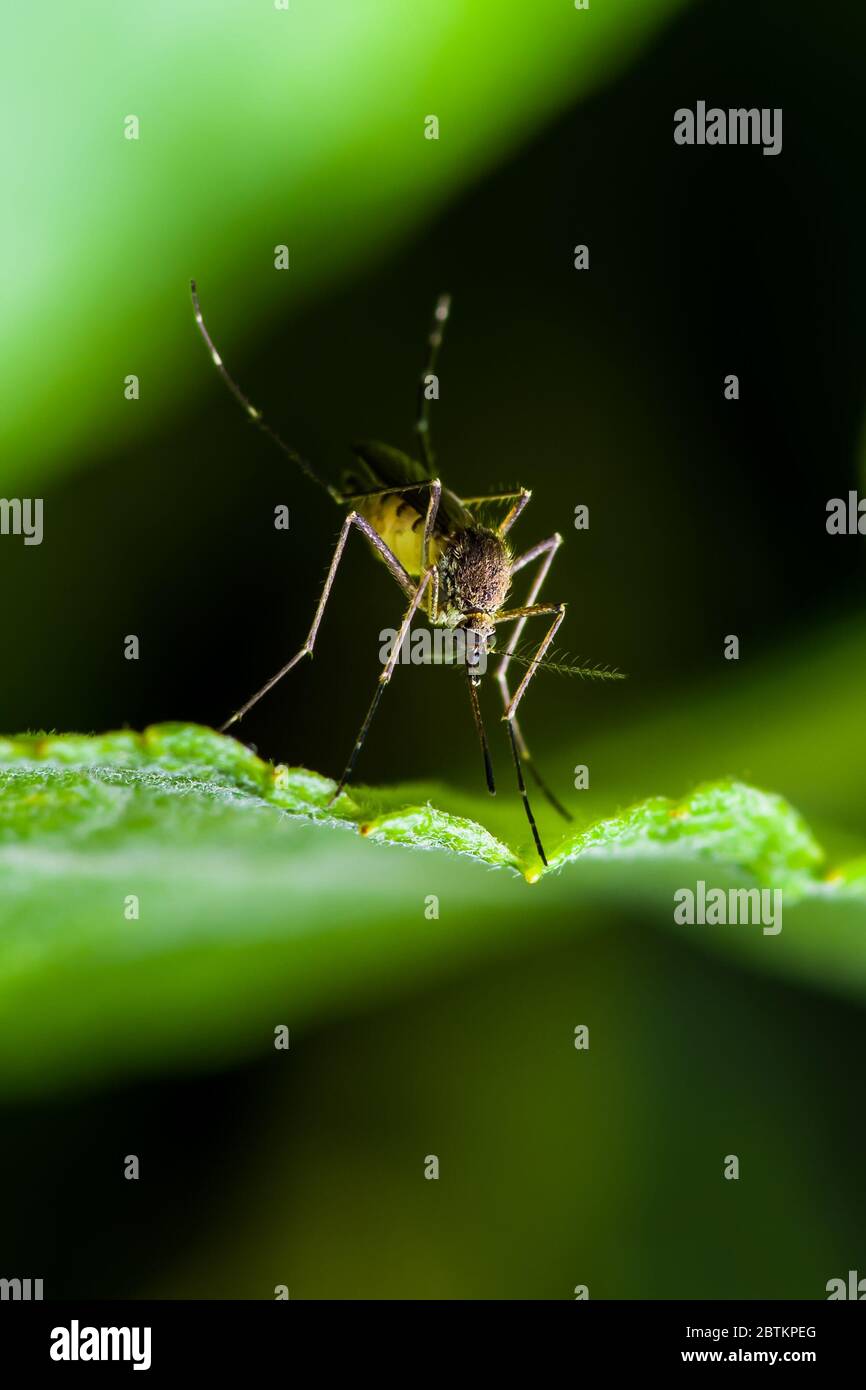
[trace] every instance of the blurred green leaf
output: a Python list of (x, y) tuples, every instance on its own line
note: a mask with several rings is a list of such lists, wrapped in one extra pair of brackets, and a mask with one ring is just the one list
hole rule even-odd
[[(4, 397), (0, 444), (7, 489), (16, 474), (42, 477), (71, 457), (120, 450), (130, 435), (188, 396), (193, 371), (205, 381), (189, 318), (185, 285), (198, 275), (212, 303), (222, 302), (221, 328), (238, 348), (262, 311), (283, 314), (282, 292), (295, 307), (328, 280), (395, 244), (464, 182), (497, 161), (566, 103), (605, 81), (681, 0), (625, 0), (580, 14), (568, 0), (499, 0), (493, 12), (475, 0), (438, 0), (434, 13), (399, 0), (293, 0), (288, 10), (227, 0), (152, 0), (144, 7), (92, 0), (82, 7), (53, 6), (49, 25), (39, 7), (21, 7), (7, 40), (0, 104), (0, 141), (9, 211), (0, 228), (5, 330), (0, 352)], [(141, 377), (141, 400), (133, 407), (123, 399), (123, 381), (128, 372)], [(274, 276), (274, 246), (290, 247), (290, 271)], [(431, 112), (440, 118), (440, 139), (424, 139), (424, 119)], [(124, 121), (138, 116), (139, 139), (124, 138)]]
[[(799, 815), (782, 799), (732, 781), (701, 787), (680, 802), (658, 797), (569, 834), (551, 856), (551, 870), (532, 891), (518, 877), (539, 878), (539, 862), (492, 835), (477, 821), (439, 808), (416, 791), (354, 788), (329, 809), (334, 783), (314, 773), (267, 764), (237, 741), (198, 726), (172, 724), (93, 737), (36, 735), (0, 741), (0, 1085), (13, 1090), (123, 1071), (210, 1064), (268, 1046), (267, 1031), (282, 1022), (295, 1026), (345, 1001), (425, 978), (492, 947), (501, 952), (522, 940), (528, 910), (535, 929), (580, 931), (579, 907), (599, 898), (635, 898), (670, 922), (670, 887), (696, 871), (784, 889), (787, 906), (804, 899), (864, 901), (866, 887), (863, 861), (821, 878), (821, 852)], [(760, 940), (762, 967), (778, 958), (821, 977), (823, 939), (813, 940), (790, 961), (758, 933), (739, 931), (751, 951)], [(849, 975), (858, 989), (865, 983), (846, 929), (831, 939), (829, 978)], [(423, 855), (391, 852), (334, 830), (362, 830), (365, 840), (441, 852)]]

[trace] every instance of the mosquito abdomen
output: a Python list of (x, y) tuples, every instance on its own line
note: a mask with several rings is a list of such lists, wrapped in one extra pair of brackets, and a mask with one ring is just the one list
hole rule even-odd
[[(371, 525), (396, 556), (409, 575), (415, 577), (420, 576), (421, 572), (424, 517), (414, 506), (398, 493), (377, 497), (372, 497), (356, 503), (356, 508)], [(440, 558), (442, 539), (434, 535), (429, 545), (429, 560), (433, 564)]]

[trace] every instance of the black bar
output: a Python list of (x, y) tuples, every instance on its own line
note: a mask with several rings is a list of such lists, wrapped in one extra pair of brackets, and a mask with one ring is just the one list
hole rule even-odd
[[(563, 1369), (666, 1371), (677, 1366), (805, 1364), (823, 1375), (861, 1361), (866, 1321), (858, 1304), (845, 1301), (691, 1302), (576, 1301), (560, 1307), (527, 1304), (517, 1320), (509, 1304), (506, 1325), (498, 1329), (495, 1309), (464, 1323), (465, 1312), (439, 1303), (434, 1310), (409, 1301), (396, 1309), (361, 1300), (362, 1311), (350, 1304), (292, 1301), (83, 1302), (5, 1302), (0, 1305), (0, 1374), (11, 1386), (9, 1376), (48, 1372), (57, 1379), (131, 1376), (137, 1384), (132, 1357), (142, 1362), (141, 1383), (190, 1373), (249, 1378), (251, 1366), (257, 1367), (256, 1385), (270, 1367), (293, 1379), (344, 1358), (355, 1376), (389, 1363), (411, 1380), (422, 1369), (427, 1380), (440, 1358), (444, 1375), (480, 1362), (488, 1379), (499, 1358), (513, 1372), (522, 1348), (531, 1357), (565, 1358)], [(109, 1358), (115, 1349), (130, 1359), (84, 1360), (80, 1354), (97, 1348)], [(78, 1360), (53, 1360), (51, 1349), (71, 1354), (77, 1348)], [(119, 1336), (95, 1337), (90, 1329), (119, 1329)], [(411, 1336), (407, 1361), (400, 1344)]]

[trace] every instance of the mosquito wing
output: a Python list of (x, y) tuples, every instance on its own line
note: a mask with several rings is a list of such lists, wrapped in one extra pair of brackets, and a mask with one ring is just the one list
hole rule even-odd
[[(399, 450), (379, 442), (367, 441), (355, 445), (356, 464), (345, 473), (341, 481), (344, 493), (349, 495), (393, 488), (394, 492), (404, 496), (403, 489), (430, 480), (432, 476), (424, 465)], [(447, 536), (472, 524), (472, 517), (454, 493), (443, 486), (441, 494), (435, 534)], [(416, 510), (423, 513), (424, 507), (416, 490), (405, 494), (405, 500)]]

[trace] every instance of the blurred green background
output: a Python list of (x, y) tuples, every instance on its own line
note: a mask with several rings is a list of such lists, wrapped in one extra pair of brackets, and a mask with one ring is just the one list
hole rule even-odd
[[(0, 469), (3, 495), (45, 498), (45, 543), (0, 542), (5, 652), (0, 727), (95, 730), (176, 718), (218, 723), (293, 652), (306, 632), (339, 517), (246, 422), (218, 380), (192, 325), (186, 282), (195, 274), (210, 327), (232, 370), (272, 423), (335, 479), (354, 439), (374, 437), (408, 448), (428, 313), (440, 289), (454, 294), (433, 425), (443, 478), (465, 495), (519, 482), (534, 488), (519, 539), (565, 534), (548, 587), (570, 604), (563, 646), (630, 672), (627, 685), (597, 688), (539, 677), (523, 723), (550, 780), (581, 817), (730, 774), (786, 795), (836, 858), (864, 852), (866, 624), (860, 539), (826, 536), (825, 502), (857, 486), (866, 383), (862, 83), (866, 14), (852, 0), (821, 16), (806, 2), (676, 4), (440, 0), (432, 12), (403, 0), (293, 0), (287, 13), (265, 3), (92, 3), (17, 14), (4, 68)], [(329, 924), (339, 974), (341, 878), (356, 885), (352, 929), (388, 918), (408, 940), (424, 930), (424, 895), (439, 893), (447, 929), (470, 943), (439, 970), (372, 973), (293, 1031), (291, 1053), (275, 1055), (269, 1037), (303, 993), (287, 956), (260, 1011), (261, 1058), (202, 1037), (192, 1062), (75, 1080), (75, 1031), (58, 1029), (58, 1085), (6, 1101), (0, 1174), (19, 1199), (3, 1220), (0, 1273), (42, 1275), (52, 1296), (269, 1297), (280, 1282), (296, 1297), (568, 1298), (580, 1282), (596, 1297), (823, 1297), (825, 1281), (866, 1261), (860, 1168), (865, 1126), (852, 1083), (864, 1060), (861, 916), (814, 904), (796, 912), (807, 965), (779, 970), (772, 940), (743, 953), (670, 933), (670, 896), (626, 873), (595, 897), (562, 879), (533, 889), (471, 867), (310, 831), (305, 842), (322, 887), (304, 881), (284, 911)], [(360, 546), (348, 553), (314, 660), (260, 704), (243, 728), (263, 756), (338, 773), (376, 680), (379, 630), (397, 620), (401, 597)], [(445, 805), (479, 789), (475, 737), (453, 672), (400, 669), (359, 769), (370, 783), (435, 779)], [(696, 102), (784, 108), (784, 153), (674, 147), (672, 111)], [(488, 822), (525, 837), (498, 727), (492, 727), (502, 791)], [(807, 964), (833, 930), (850, 956), (852, 985)], [(123, 1182), (122, 1156), (142, 1154), (143, 1181)], [(591, 791), (569, 794), (575, 763), (590, 765)], [(722, 1181), (724, 1154), (740, 1154), (741, 1182)], [(725, 634), (741, 636), (740, 662), (721, 659)], [(726, 373), (740, 375), (741, 401), (722, 400)], [(440, 1182), (422, 1180), (425, 1154), (440, 1155)], [(590, 272), (573, 270), (574, 244), (590, 245)], [(125, 634), (141, 636), (141, 661), (123, 660)], [(590, 1052), (572, 1049), (575, 1024), (590, 1025)], [(272, 528), (277, 503), (291, 507), (289, 533)], [(590, 506), (590, 531), (572, 530), (576, 504)], [(126, 374), (140, 374), (141, 400), (124, 400)], [(140, 116), (140, 141), (122, 138), (127, 114)], [(278, 243), (290, 246), (291, 270), (273, 270)], [(440, 116), (439, 142), (422, 138), (428, 113)], [(154, 994), (154, 1014), (182, 1003)]]

